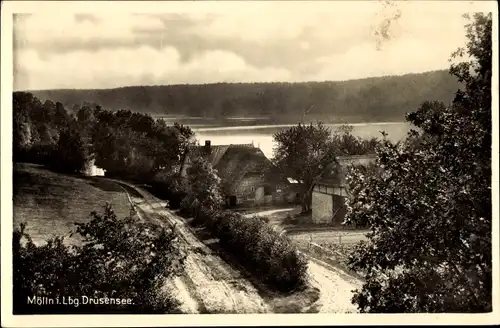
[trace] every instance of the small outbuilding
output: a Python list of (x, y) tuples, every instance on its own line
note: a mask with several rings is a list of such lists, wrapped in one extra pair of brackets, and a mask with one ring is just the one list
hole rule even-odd
[(83, 174), (87, 176), (104, 176), (105, 174), (105, 170), (95, 165), (95, 160), (93, 159), (88, 162), (86, 166), (82, 173)]
[(357, 156), (342, 156), (337, 158), (337, 162), (331, 164), (327, 173), (317, 180), (314, 185), (312, 195), (312, 222), (319, 224), (336, 224), (340, 225), (344, 220), (346, 212), (345, 200), (348, 194), (345, 177), (347, 170), (350, 165), (369, 165), (375, 161), (375, 155), (359, 155)]

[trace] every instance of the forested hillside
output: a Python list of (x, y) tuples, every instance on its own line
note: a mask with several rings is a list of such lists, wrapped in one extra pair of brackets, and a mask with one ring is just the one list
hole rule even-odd
[(450, 75), (447, 70), (415, 74), (371, 78), (338, 82), (272, 83), (242, 83), (234, 84), (224, 83), (197, 85), (140, 86), (95, 90), (52, 90), (30, 91), (42, 101), (49, 100), (62, 103), (66, 108), (71, 109), (76, 105), (81, 106), (83, 102), (96, 103), (110, 110), (122, 109), (157, 115), (185, 115), (195, 117), (208, 117), (220, 119), (239, 116), (252, 117), (268, 117), (272, 122), (287, 123), (296, 123), (309, 108), (308, 119), (320, 119), (328, 122), (403, 121), (406, 113), (415, 110), (425, 100), (437, 100), (449, 103), (459, 86), (456, 78)]

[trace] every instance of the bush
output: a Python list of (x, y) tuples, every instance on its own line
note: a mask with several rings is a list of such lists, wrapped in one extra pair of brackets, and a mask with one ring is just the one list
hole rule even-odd
[(150, 183), (151, 185), (151, 192), (156, 196), (163, 199), (167, 199), (169, 202), (169, 208), (174, 209), (180, 209), (182, 200), (186, 197), (189, 186), (185, 178), (172, 174), (159, 173), (155, 176)]
[(180, 214), (184, 216), (185, 217), (196, 217), (196, 213), (198, 208), (199, 208), (199, 204), (197, 200), (190, 195), (186, 195), (182, 200), (180, 204)]
[(297, 224), (298, 221), (297, 218), (292, 216), (293, 215), (287, 214), (285, 218), (284, 219), (283, 223), (286, 224)]
[[(24, 224), (13, 232), (13, 280), (14, 314), (55, 313), (167, 313), (177, 312), (178, 304), (171, 296), (160, 293), (166, 278), (182, 273), (184, 258), (175, 239), (174, 233), (152, 223), (139, 222), (135, 217), (117, 219), (110, 206), (106, 205), (103, 216), (92, 212), (93, 218), (89, 223), (77, 224), (77, 234), (83, 238), (83, 245), (66, 246), (62, 237), (51, 238), (43, 246), (36, 246), (26, 232)], [(52, 304), (41, 306), (27, 303), (33, 296), (61, 301), (72, 299), (79, 299), (79, 306), (71, 306), (60, 304)], [(85, 297), (102, 299), (111, 298), (130, 299), (130, 304), (121, 305), (101, 304), (83, 304)]]
[(182, 214), (194, 217), (195, 222), (202, 223), (211, 218), (222, 208), (223, 203), (223, 199), (221, 191), (221, 181), (211, 164), (201, 157), (193, 160), (192, 164), (187, 170), (187, 177), (184, 181), (186, 188), (186, 195), (180, 204)]
[(237, 213), (226, 211), (207, 221), (215, 237), (219, 238), (221, 246), (231, 253), (251, 272), (259, 277), (268, 285), (285, 292), (297, 289), (304, 285), (307, 271), (307, 262), (286, 236), (281, 236), (266, 223), (257, 217), (245, 217)]

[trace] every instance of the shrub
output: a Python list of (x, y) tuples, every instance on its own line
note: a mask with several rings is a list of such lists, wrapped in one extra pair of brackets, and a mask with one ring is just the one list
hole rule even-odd
[(186, 217), (191, 217), (196, 216), (197, 209), (199, 208), (199, 202), (191, 195), (186, 195), (182, 200), (180, 204), (180, 214), (181, 214)]
[(298, 221), (297, 218), (292, 216), (293, 215), (287, 214), (285, 218), (284, 219), (283, 223), (286, 224), (297, 224)]
[(280, 291), (291, 291), (304, 286), (308, 263), (286, 236), (281, 236), (268, 225), (258, 217), (245, 217), (235, 212), (225, 211), (208, 221), (216, 238), (219, 238), (221, 245), (239, 259), (241, 264), (267, 284)]
[(150, 183), (151, 185), (151, 192), (156, 196), (160, 198), (167, 199), (169, 202), (169, 208), (174, 209), (180, 209), (182, 200), (186, 197), (189, 186), (186, 179), (175, 174), (160, 172), (154, 177)]
[[(13, 254), (14, 314), (47, 313), (156, 313), (177, 312), (178, 303), (169, 295), (162, 294), (160, 290), (166, 278), (182, 273), (184, 257), (177, 244), (174, 233), (152, 223), (139, 222), (135, 217), (117, 219), (110, 206), (106, 204), (103, 216), (93, 212), (91, 222), (77, 225), (77, 234), (83, 238), (83, 244), (79, 246), (74, 245), (66, 246), (62, 237), (51, 238), (43, 246), (36, 246), (26, 232), (24, 224), (13, 232)], [(44, 305), (28, 304), (28, 299), (34, 296), (62, 301), (66, 298), (78, 299), (80, 303), (78, 307), (59, 304)], [(131, 299), (131, 304), (120, 305), (102, 304), (94, 305), (82, 304), (84, 297), (93, 298), (110, 298)]]
[(187, 170), (187, 179), (185, 180), (187, 184), (187, 191), (186, 195), (181, 203), (181, 213), (188, 215), (193, 216), (195, 220), (200, 223), (205, 223), (206, 220), (214, 216), (222, 208), (223, 202), (223, 198), (221, 192), (221, 181), (216, 172), (212, 167), (205, 159), (200, 157), (195, 159), (191, 165)]

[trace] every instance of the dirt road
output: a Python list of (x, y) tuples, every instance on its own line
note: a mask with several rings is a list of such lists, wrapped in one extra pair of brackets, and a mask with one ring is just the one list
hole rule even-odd
[(353, 294), (353, 290), (361, 288), (362, 283), (357, 279), (349, 277), (339, 270), (333, 267), (323, 263), (319, 264), (311, 259), (308, 263), (309, 269), (309, 274), (312, 280), (313, 285), (317, 286), (321, 291), (319, 299), (317, 303), (318, 313), (353, 313), (357, 312), (356, 306), (351, 303), (351, 301)]
[(354, 244), (360, 241), (367, 239), (366, 235), (367, 231), (351, 231), (334, 230), (330, 231), (315, 231), (287, 232), (291, 239), (299, 242), (304, 241), (311, 241), (318, 244), (325, 243), (350, 244)]
[(269, 210), (253, 213), (245, 214), (248, 216), (267, 216), (272, 215), (277, 213), (286, 212), (291, 212), (295, 210), (295, 208), (291, 208), (275, 209)]
[(229, 265), (198, 239), (180, 217), (175, 215), (165, 208), (166, 203), (141, 188), (121, 181), (113, 180), (127, 190), (131, 201), (147, 219), (154, 220), (162, 225), (174, 226), (181, 239), (182, 243), (186, 249), (185, 276), (169, 282), (169, 291), (175, 295), (182, 304), (181, 309), (188, 313), (242, 313), (249, 314), (270, 312), (269, 306), (262, 299), (253, 285), (236, 270)]
[[(355, 289), (361, 288), (362, 282), (357, 278), (348, 275), (344, 272), (326, 263), (312, 258), (306, 254), (303, 254), (309, 259), (308, 264), (308, 271), (312, 284), (320, 290), (320, 297), (314, 306), (319, 313), (353, 313), (357, 312), (357, 308), (351, 302), (352, 296)], [(278, 209), (276, 210), (270, 210), (249, 214), (247, 215), (265, 216), (292, 210), (294, 209)], [(277, 225), (273, 225), (277, 230), (287, 233)], [(303, 235), (309, 238), (309, 233)], [(326, 236), (332, 232), (325, 232)]]

